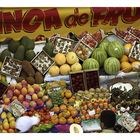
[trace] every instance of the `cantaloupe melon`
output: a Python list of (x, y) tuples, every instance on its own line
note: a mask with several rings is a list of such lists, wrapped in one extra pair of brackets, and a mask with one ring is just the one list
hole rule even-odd
[(60, 71), (58, 66), (52, 66), (49, 70), (49, 74), (52, 76), (58, 76)]
[(55, 55), (54, 60), (57, 65), (62, 65), (66, 63), (66, 58), (64, 54), (60, 53), (59, 53)]
[(124, 72), (130, 72), (132, 69), (132, 65), (128, 62), (122, 62), (121, 65), (121, 70)]
[(68, 75), (70, 71), (70, 66), (68, 64), (64, 64), (60, 66), (60, 73), (63, 75)]
[(77, 62), (77, 55), (73, 52), (68, 52), (66, 56), (67, 63), (71, 65)]

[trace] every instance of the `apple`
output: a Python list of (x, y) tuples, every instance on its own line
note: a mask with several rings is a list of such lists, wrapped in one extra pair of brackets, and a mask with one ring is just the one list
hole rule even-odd
[(7, 88), (13, 90), (15, 89), (15, 85), (13, 84), (9, 84), (11, 85)]
[(25, 95), (26, 101), (31, 101), (32, 98), (31, 95), (27, 94), (26, 97)]

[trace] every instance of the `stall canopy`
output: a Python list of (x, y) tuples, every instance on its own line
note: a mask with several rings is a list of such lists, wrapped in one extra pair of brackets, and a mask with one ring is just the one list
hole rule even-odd
[(18, 39), (22, 36), (27, 36), (33, 39), (34, 38), (38, 35), (41, 34), (46, 36), (47, 37), (56, 33), (60, 34), (63, 36), (67, 34), (69, 32), (73, 32), (77, 34), (79, 34), (83, 31), (85, 30), (90, 32), (94, 32), (100, 29), (104, 29), (103, 30), (108, 32), (112, 30), (112, 29), (116, 27), (120, 29), (124, 30), (130, 26), (132, 26), (138, 29), (140, 28), (140, 8), (128, 7), (124, 8), (118, 7), (119, 8), (113, 7), (106, 7), (98, 8), (100, 7), (93, 8), (95, 7), (89, 8), (90, 7), (86, 8), (1, 8), (0, 13), (0, 41), (2, 41), (7, 38), (11, 38)]

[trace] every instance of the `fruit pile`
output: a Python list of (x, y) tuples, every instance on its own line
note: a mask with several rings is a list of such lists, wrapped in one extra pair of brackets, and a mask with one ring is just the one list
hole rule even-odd
[(49, 71), (49, 74), (52, 76), (58, 76), (60, 74), (64, 75), (68, 75), (70, 71), (74, 72), (79, 71), (83, 68), (82, 67), (80, 63), (79, 64), (79, 60), (77, 56), (74, 52), (68, 52), (66, 55), (66, 57), (64, 54), (60, 53), (56, 54), (54, 58), (54, 60), (56, 64), (57, 65), (52, 66)]
[(99, 119), (100, 117), (100, 113), (104, 110), (109, 109), (115, 112), (116, 112), (115, 106), (114, 108), (111, 104), (109, 104), (107, 100), (97, 100), (93, 102), (88, 101), (82, 102), (82, 104), (80, 106), (80, 112), (81, 118), (82, 120), (95, 119)]
[(13, 115), (12, 114), (12, 113), (5, 111), (3, 111), (0, 116), (1, 121), (0, 122), (0, 132), (3, 133), (12, 133), (16, 132), (16, 128), (15, 130), (16, 126), (16, 122), (14, 121), (16, 121)]
[(101, 99), (104, 99), (109, 100), (111, 96), (111, 93), (109, 93), (109, 90), (105, 88), (95, 88), (97, 89), (92, 88), (91, 89), (90, 88), (88, 92), (88, 90), (83, 91), (81, 90), (76, 93), (75, 94), (76, 100), (79, 101), (77, 100), (89, 101)]
[(7, 93), (3, 95), (3, 101), (5, 105), (9, 105), (10, 103), (16, 99), (22, 103), (27, 109), (34, 108), (36, 108), (38, 106), (43, 106), (47, 99), (48, 101), (48, 95), (47, 97), (44, 93), (44, 89), (43, 91), (41, 86), (36, 84), (32, 85), (28, 84), (24, 79), (22, 82), (18, 83), (15, 85), (10, 85), (8, 88)]
[(69, 124), (76, 123), (80, 123), (81, 121), (80, 117), (77, 115), (79, 114), (77, 109), (73, 106), (71, 106), (67, 105), (67, 106), (63, 104), (63, 105), (58, 106), (54, 106), (51, 110), (51, 112), (55, 113), (51, 116), (51, 122), (54, 124)]
[(44, 107), (40, 109), (34, 110), (35, 109), (31, 109), (31, 110), (24, 113), (25, 116), (34, 116), (34, 115), (39, 117), (40, 119), (40, 124), (46, 124), (50, 123), (50, 119), (51, 117), (49, 111), (50, 110), (45, 107)]

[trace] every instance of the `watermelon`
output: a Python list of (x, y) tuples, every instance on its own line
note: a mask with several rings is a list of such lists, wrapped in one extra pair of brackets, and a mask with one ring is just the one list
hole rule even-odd
[(105, 60), (104, 65), (104, 69), (107, 74), (114, 75), (118, 73), (120, 69), (120, 63), (118, 59), (114, 57), (109, 57), (109, 58)]
[(95, 69), (99, 70), (99, 65), (98, 61), (92, 58), (89, 58), (84, 61), (82, 67), (83, 65), (83, 70), (91, 69)]
[(110, 42), (107, 38), (105, 39), (100, 43), (98, 47), (101, 49), (104, 49), (102, 50), (107, 51), (107, 48)]
[(107, 55), (105, 51), (99, 48), (96, 48), (94, 52), (93, 52), (91, 57), (96, 60), (97, 60), (101, 68), (102, 65), (103, 67), (104, 62), (107, 58)]
[(110, 42), (108, 47), (107, 48), (107, 52), (110, 57), (122, 58), (120, 57), (122, 57), (124, 53), (124, 49), (122, 44), (118, 41), (113, 41), (111, 42)]

